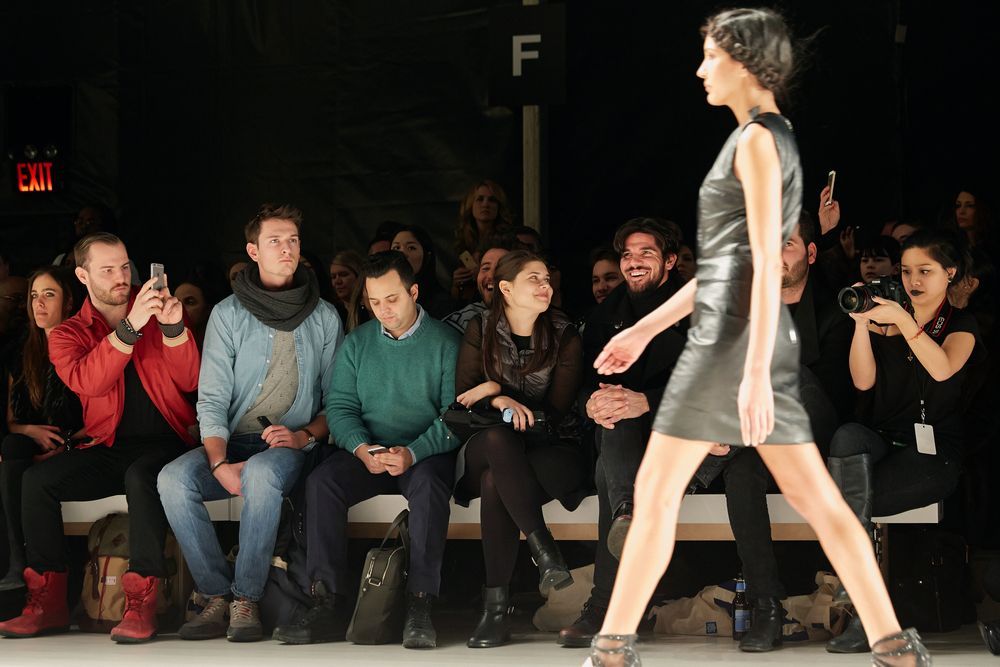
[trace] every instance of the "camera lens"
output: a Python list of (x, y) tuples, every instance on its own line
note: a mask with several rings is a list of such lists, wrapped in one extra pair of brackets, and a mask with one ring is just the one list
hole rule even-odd
[(838, 297), (838, 303), (842, 311), (846, 313), (851, 313), (860, 312), (860, 308), (863, 300), (857, 289), (853, 287), (846, 287), (839, 292)]

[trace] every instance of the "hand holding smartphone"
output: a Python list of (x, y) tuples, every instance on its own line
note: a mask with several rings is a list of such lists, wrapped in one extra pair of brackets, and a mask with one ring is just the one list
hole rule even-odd
[(459, 258), (464, 266), (468, 269), (474, 271), (478, 269), (478, 264), (473, 255), (467, 250), (462, 252), (459, 256)]
[(263, 429), (265, 429), (273, 425), (271, 421), (265, 416), (260, 416), (256, 418), (258, 422)]
[(368, 449), (368, 455), (374, 456), (377, 454), (388, 453), (390, 448), (383, 446), (377, 446)]

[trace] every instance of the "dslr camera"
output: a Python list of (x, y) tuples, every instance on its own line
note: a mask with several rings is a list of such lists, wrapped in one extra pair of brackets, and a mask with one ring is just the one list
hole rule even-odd
[(901, 282), (889, 276), (881, 276), (861, 286), (852, 286), (844, 288), (838, 293), (838, 305), (844, 313), (860, 313), (868, 311), (879, 304), (873, 300), (877, 297), (896, 302), (905, 308), (908, 303), (908, 297)]

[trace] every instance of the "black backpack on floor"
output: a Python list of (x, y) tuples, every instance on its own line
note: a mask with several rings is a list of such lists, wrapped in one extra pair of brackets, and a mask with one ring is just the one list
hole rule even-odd
[(968, 571), (966, 545), (961, 536), (932, 527), (898, 525), (891, 527), (889, 539), (889, 592), (901, 627), (915, 627), (922, 632), (947, 632), (957, 629), (964, 623), (975, 620), (974, 606), (968, 594)]

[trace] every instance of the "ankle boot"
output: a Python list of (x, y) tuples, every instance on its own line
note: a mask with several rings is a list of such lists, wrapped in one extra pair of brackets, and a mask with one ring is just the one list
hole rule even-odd
[(23, 572), (26, 566), (23, 532), (21, 522), (21, 498), (22, 476), (31, 465), (31, 461), (15, 459), (0, 463), (0, 505), (3, 509), (9, 546), (9, 564), (7, 573), (0, 581), (0, 591), (12, 590), (25, 587)]
[(586, 648), (590, 646), (594, 636), (599, 633), (607, 611), (606, 603), (599, 605), (595, 604), (592, 598), (584, 604), (579, 617), (569, 626), (560, 631), (557, 641), (559, 645), (570, 648)]
[(740, 641), (739, 648), (745, 652), (767, 652), (782, 646), (782, 630), (784, 610), (780, 600), (776, 598), (758, 598), (755, 602), (752, 612), (752, 622), (749, 630)]
[(868, 652), (869, 648), (868, 639), (859, 616), (855, 613), (852, 617), (845, 630), (842, 634), (830, 640), (826, 646), (826, 651), (832, 653), (863, 653)]
[(616, 560), (620, 560), (627, 534), (631, 524), (634, 506), (632, 502), (623, 502), (614, 512), (606, 540), (606, 545), (608, 550)]
[(403, 647), (413, 649), (435, 648), (437, 635), (430, 616), (433, 596), (427, 593), (408, 593), (406, 595), (406, 613), (403, 638)]
[(12, 638), (32, 637), (47, 632), (57, 632), (69, 630), (69, 612), (66, 599), (68, 574), (64, 572), (50, 572), (38, 573), (27, 567), (23, 573), (27, 590), (26, 602), (21, 615), (0, 624), (0, 635)]
[(126, 572), (122, 578), (122, 585), (126, 598), (126, 605), (122, 620), (110, 633), (111, 640), (120, 643), (140, 643), (148, 641), (157, 634), (157, 601), (159, 585), (159, 580), (156, 576), (144, 577), (134, 572)]
[(466, 643), (469, 648), (489, 648), (507, 644), (511, 639), (509, 617), (512, 611), (510, 604), (507, 586), (483, 587), (483, 614), (472, 636)]
[(540, 529), (531, 533), (526, 539), (533, 561), (539, 569), (539, 592), (545, 597), (554, 587), (557, 591), (565, 588), (573, 583), (573, 579), (557, 545), (550, 532), (546, 529)]
[(1000, 655), (1000, 621), (995, 620), (988, 622), (979, 622), (978, 625), (982, 638), (987, 649), (994, 655)]
[(918, 633), (913, 627), (880, 639), (873, 645), (871, 654), (873, 667), (891, 667), (896, 665), (910, 667), (928, 667), (932, 664), (930, 654), (924, 646)]
[(344, 596), (328, 592), (324, 581), (316, 580), (311, 587), (311, 608), (296, 622), (279, 626), (274, 629), (272, 637), (275, 641), (279, 641), (288, 644), (307, 644), (344, 641), (351, 616), (348, 599)]
[[(874, 525), (871, 519), (873, 510), (873, 466), (870, 454), (861, 454), (845, 457), (828, 459), (828, 470), (851, 510), (858, 518), (870, 539), (874, 538)], [(834, 604), (849, 604), (850, 599), (842, 583), (834, 593)]]

